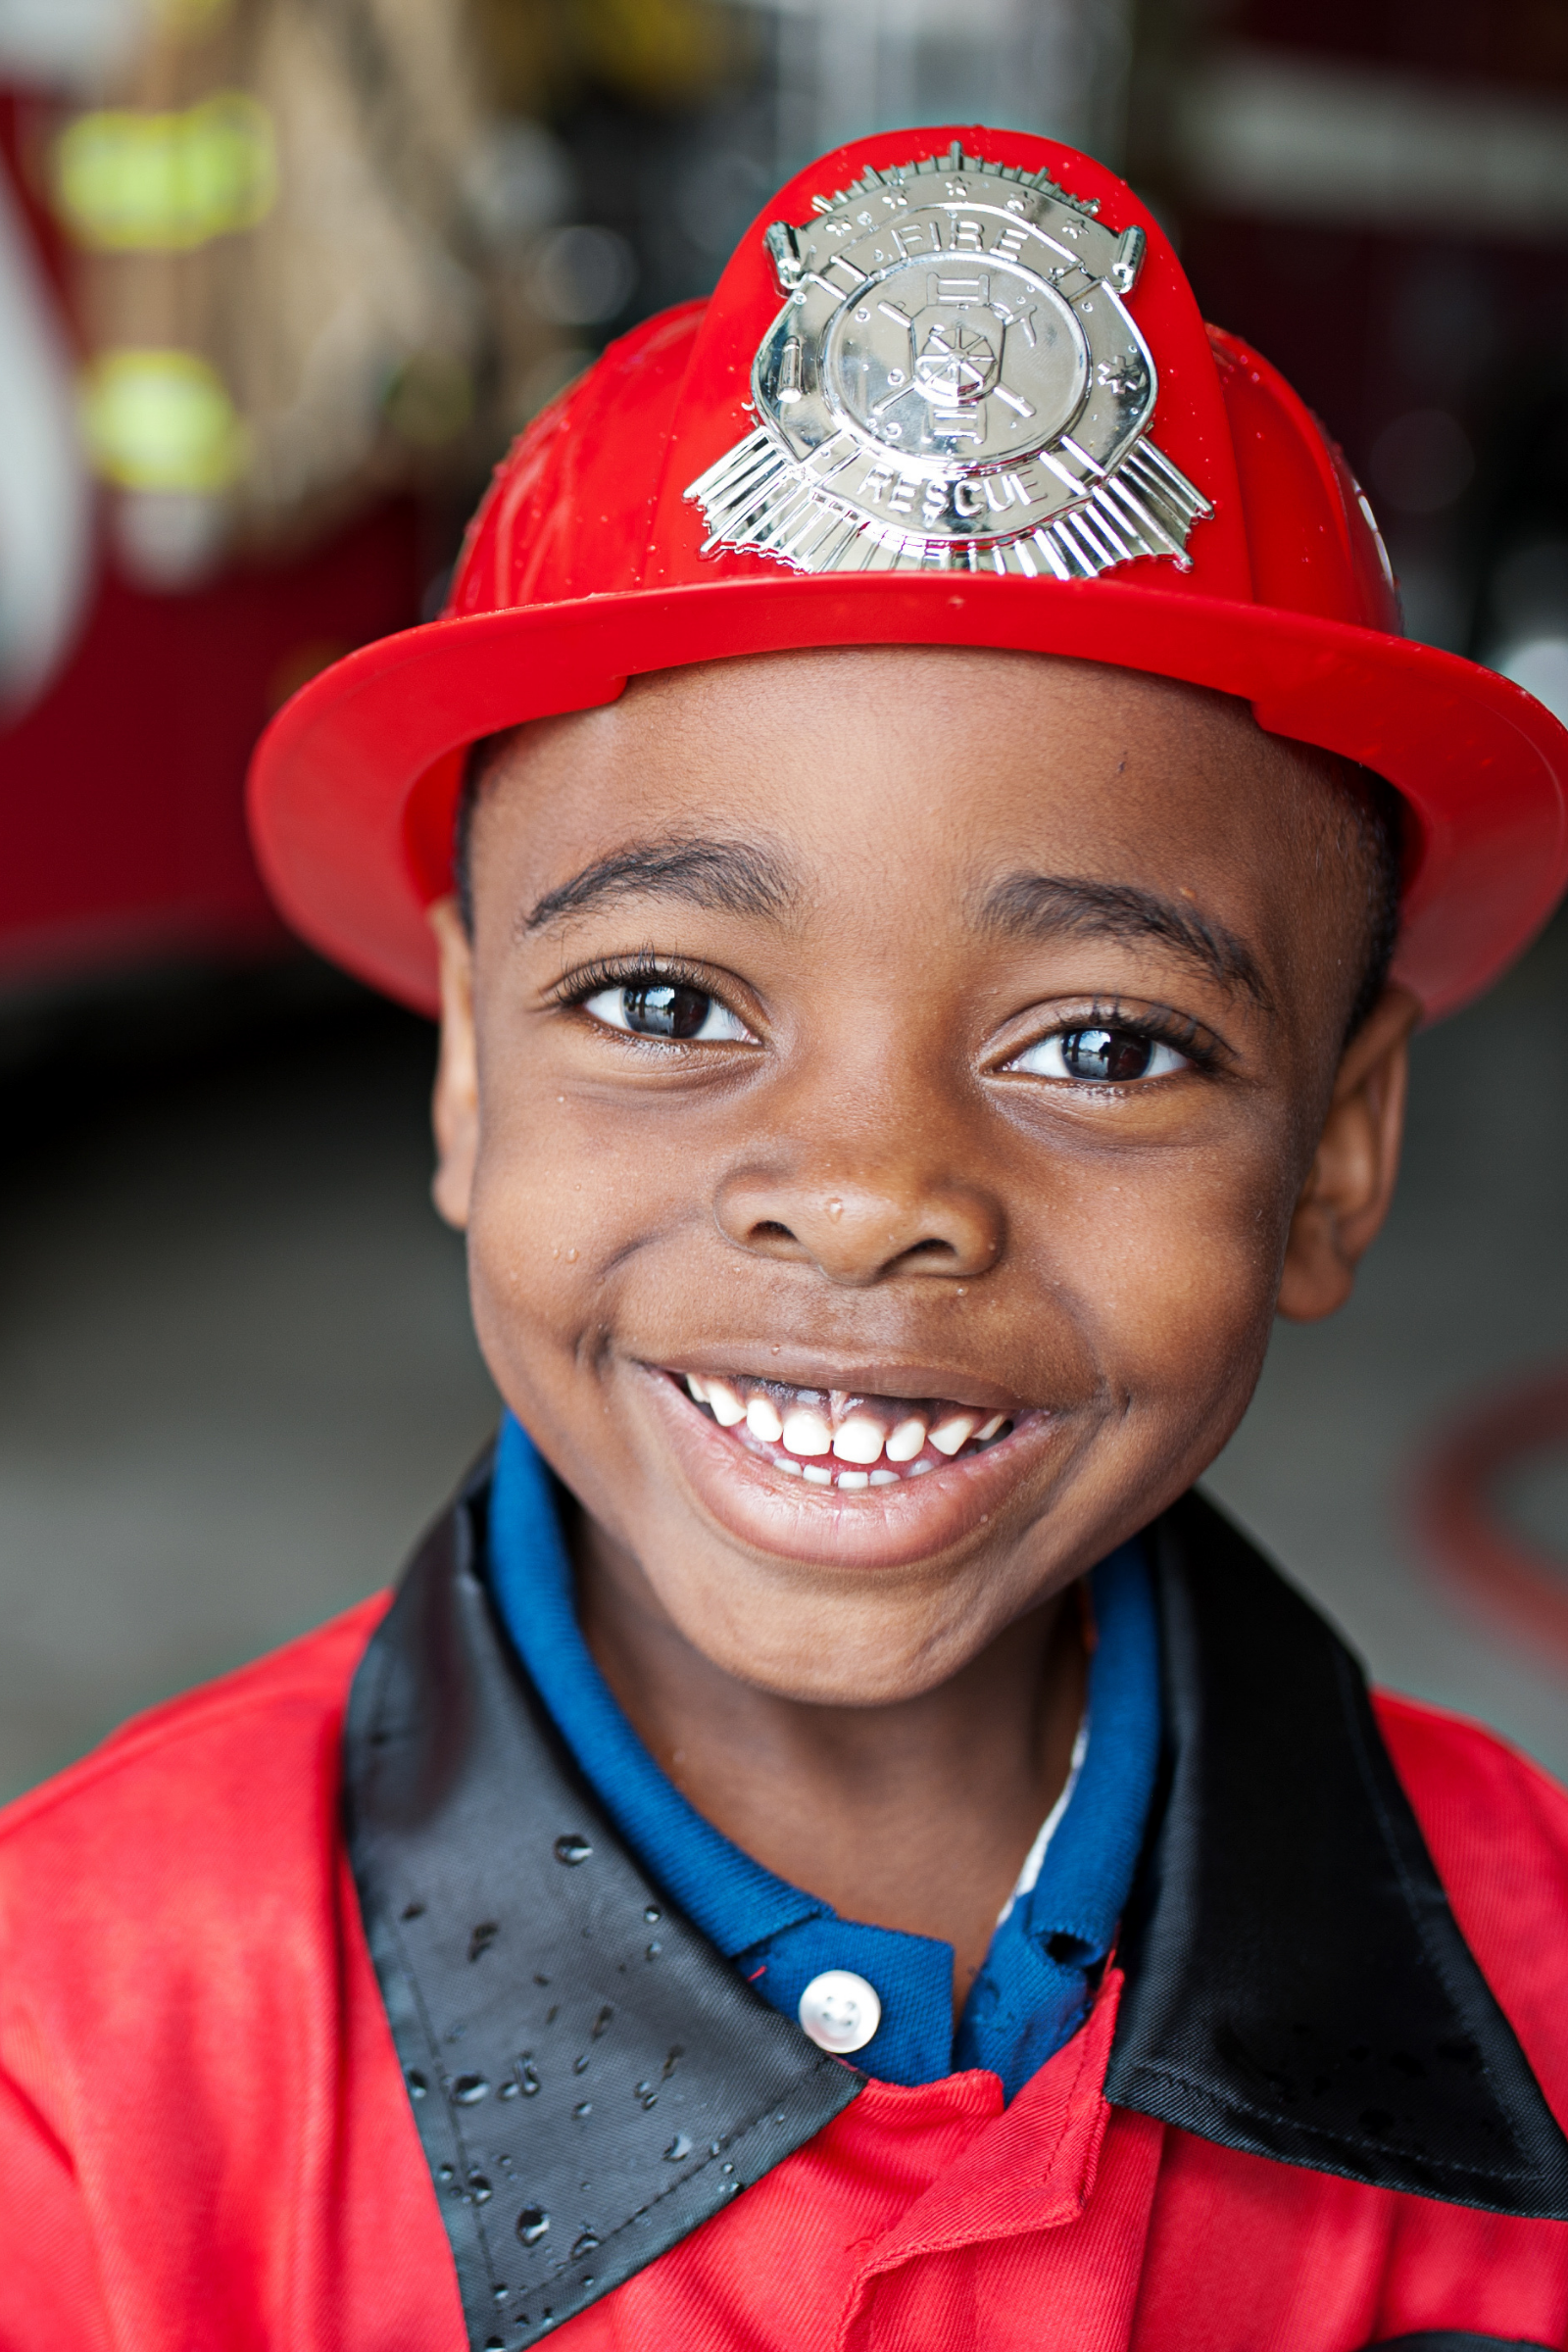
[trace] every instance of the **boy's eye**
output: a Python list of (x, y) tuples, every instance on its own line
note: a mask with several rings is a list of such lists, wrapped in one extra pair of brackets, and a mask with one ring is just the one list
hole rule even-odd
[(1006, 1065), (1009, 1070), (1091, 1084), (1123, 1084), (1172, 1074), (1188, 1066), (1187, 1057), (1170, 1046), (1138, 1031), (1123, 1028), (1087, 1026), (1047, 1036)]
[(602, 989), (584, 1001), (586, 1010), (605, 1025), (639, 1036), (684, 1042), (751, 1042), (750, 1033), (740, 1019), (709, 993), (684, 984), (637, 983)]

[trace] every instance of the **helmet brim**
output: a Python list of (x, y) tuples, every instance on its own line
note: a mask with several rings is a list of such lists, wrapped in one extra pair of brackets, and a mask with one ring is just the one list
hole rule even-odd
[(436, 956), (426, 908), (450, 888), (453, 814), (466, 746), (510, 725), (610, 703), (630, 676), (749, 655), (839, 647), (942, 645), (1036, 652), (1135, 669), (1245, 699), (1265, 731), (1345, 756), (1388, 780), (1412, 812), (1396, 972), (1435, 1020), (1478, 995), (1521, 953), (1568, 887), (1568, 731), (1523, 688), (1468, 661), (1369, 628), (1159, 586), (1142, 579), (1073, 582), (940, 572), (729, 579), (444, 618), (370, 644), (308, 684), (276, 716), (258, 745), (249, 784), (252, 832), (263, 872), (282, 912), (306, 940), (376, 987), (425, 1013), (437, 1009)]

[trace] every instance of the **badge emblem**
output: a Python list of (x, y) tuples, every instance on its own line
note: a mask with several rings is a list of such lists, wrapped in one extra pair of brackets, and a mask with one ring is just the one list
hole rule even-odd
[(1143, 261), (1145, 233), (1135, 225), (1118, 237), (1045, 174), (975, 161), (956, 146), (948, 156), (866, 175), (836, 197), (814, 199), (816, 219), (800, 228), (776, 221), (765, 237), (786, 299), (754, 361), (751, 400), (759, 424), (686, 491), (710, 527), (704, 551), (754, 549), (806, 571), (937, 567), (1083, 579), (1139, 557), (1168, 557), (1186, 568), (1190, 527), (1213, 513), (1208, 501), (1148, 437), (1157, 396), (1153, 360), (1124, 306)]

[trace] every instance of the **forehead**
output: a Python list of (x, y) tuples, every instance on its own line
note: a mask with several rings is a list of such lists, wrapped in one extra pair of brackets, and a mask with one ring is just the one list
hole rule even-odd
[(967, 898), (1018, 863), (1201, 898), (1221, 919), (1276, 928), (1302, 906), (1328, 831), (1343, 830), (1344, 810), (1321, 759), (1262, 733), (1244, 704), (1142, 673), (1043, 656), (950, 648), (885, 648), (795, 653), (713, 663), (634, 680), (616, 705), (522, 729), (495, 762), (479, 820), (484, 863), (505, 865), (512, 889), (543, 891), (614, 849), (693, 832), (769, 846), (802, 903), (858, 899), (879, 908)]

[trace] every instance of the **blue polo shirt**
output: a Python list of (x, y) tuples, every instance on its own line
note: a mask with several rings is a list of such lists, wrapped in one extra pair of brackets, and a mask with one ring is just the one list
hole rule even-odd
[(1158, 1633), (1152, 1585), (1140, 1544), (1125, 1544), (1091, 1573), (1097, 1641), (1070, 1781), (1036, 1840), (954, 2032), (952, 1948), (946, 1941), (853, 1921), (765, 1869), (700, 1815), (652, 1759), (602, 1676), (576, 1624), (573, 1586), (551, 1475), (518, 1422), (507, 1414), (499, 1440), (489, 1514), (490, 1584), (501, 1617), (548, 1710), (603, 1806), (647, 1872), (767, 2002), (793, 2019), (807, 1985), (826, 1970), (849, 1970), (869, 1982), (881, 2001), (881, 2024), (854, 2062), (878, 2079), (912, 2086), (972, 2067), (996, 2072), (1008, 2099), (1081, 2024), (1130, 1888), (1152, 1795), (1160, 1735)]

